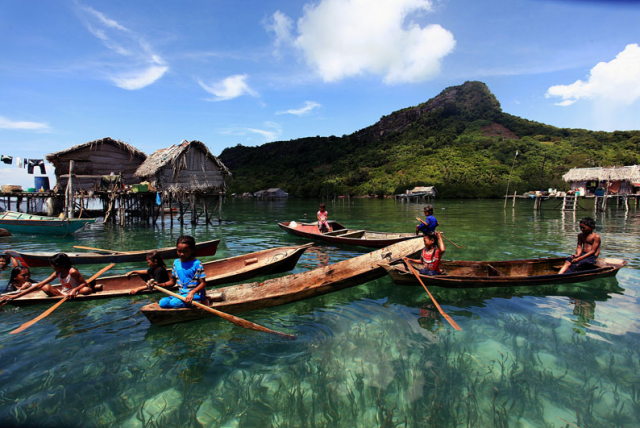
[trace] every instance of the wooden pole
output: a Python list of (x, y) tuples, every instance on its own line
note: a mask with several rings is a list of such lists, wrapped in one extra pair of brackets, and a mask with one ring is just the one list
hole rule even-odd
[(222, 195), (220, 192), (219, 197), (219, 208), (218, 219), (219, 225), (222, 221)]
[(72, 180), (74, 165), (74, 160), (70, 160), (69, 167), (68, 181), (66, 189), (67, 197), (66, 213), (68, 218), (72, 219), (73, 217), (74, 206), (73, 205), (73, 185)]
[(516, 150), (512, 165), (508, 179), (507, 189), (506, 190), (505, 197), (504, 208), (506, 209), (507, 200), (509, 191), (510, 182), (512, 173), (515, 163), (516, 159), (518, 155), (518, 150)]

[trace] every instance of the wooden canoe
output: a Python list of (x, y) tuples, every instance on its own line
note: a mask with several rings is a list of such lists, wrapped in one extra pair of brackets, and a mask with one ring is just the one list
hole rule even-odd
[(402, 233), (378, 232), (352, 229), (348, 229), (341, 224), (335, 221), (328, 221), (332, 228), (332, 232), (320, 233), (316, 223), (279, 222), (278, 226), (290, 234), (301, 237), (311, 239), (315, 241), (322, 240), (334, 244), (361, 246), (373, 248), (379, 248), (391, 245), (402, 241), (411, 239), (417, 236), (413, 233)]
[[(415, 239), (403, 241), (375, 251), (330, 265), (304, 272), (268, 280), (260, 283), (256, 282), (230, 286), (207, 292), (211, 307), (220, 311), (232, 314), (282, 305), (330, 293), (361, 284), (385, 276), (385, 271), (379, 264), (398, 258), (417, 254), (424, 247), (423, 240), (419, 237)], [(163, 309), (156, 303), (140, 308), (152, 324), (165, 325), (216, 316), (197, 308)]]
[[(313, 244), (309, 243), (301, 246), (295, 246), (279, 247), (233, 257), (203, 263), (205, 271), (207, 286), (212, 286), (242, 281), (258, 276), (267, 275), (289, 271), (294, 268), (302, 254)], [(129, 278), (123, 275), (99, 278), (95, 283), (103, 286), (101, 291), (86, 296), (80, 295), (70, 301), (82, 301), (109, 298), (128, 296), (131, 290), (145, 285), (147, 278), (135, 275)], [(52, 297), (39, 290), (9, 302), (14, 305), (25, 305), (49, 302), (59, 300), (59, 296)], [(138, 294), (146, 294), (150, 291), (143, 291)]]
[[(445, 274), (434, 276), (419, 275), (425, 284), (450, 288), (505, 287), (572, 283), (607, 277), (615, 276), (620, 268), (624, 267), (628, 263), (622, 259), (608, 258), (598, 258), (596, 269), (562, 274), (557, 273), (567, 258), (554, 258), (528, 259), (504, 261), (442, 261), (441, 266)], [(416, 278), (407, 268), (402, 261), (383, 266), (396, 284), (420, 285)], [(422, 268), (418, 264), (412, 264), (417, 269)]]
[[(115, 251), (111, 252), (106, 251), (98, 253), (86, 252), (64, 252), (70, 257), (72, 265), (85, 264), (104, 264), (115, 263), (138, 262), (146, 260), (146, 255), (153, 250), (149, 249), (130, 252), (119, 252)], [(25, 252), (13, 250), (7, 250), (6, 253), (17, 259), (23, 265), (30, 267), (45, 267), (49, 266), (49, 258), (57, 253), (51, 252)], [(196, 244), (196, 254), (198, 257), (211, 256), (215, 255), (220, 240), (203, 241)], [(164, 259), (177, 259), (176, 246), (154, 250), (159, 252)]]
[(72, 234), (81, 229), (90, 223), (94, 223), (96, 219), (63, 219), (22, 213), (11, 211), (2, 211), (0, 214), (0, 226), (13, 234), (23, 234), (38, 235), (42, 234), (51, 235), (58, 235), (62, 236)]

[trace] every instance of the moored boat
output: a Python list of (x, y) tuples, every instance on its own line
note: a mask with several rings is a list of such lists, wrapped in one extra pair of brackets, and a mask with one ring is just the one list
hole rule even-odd
[[(146, 260), (146, 255), (153, 249), (142, 250), (129, 252), (107, 251), (101, 251), (100, 253), (84, 252), (64, 252), (70, 257), (72, 265), (83, 264), (91, 264), (137, 262)], [(56, 254), (55, 252), (28, 252), (13, 250), (7, 250), (6, 253), (15, 258), (22, 264), (29, 267), (45, 267), (49, 266), (49, 258)], [(220, 240), (203, 241), (196, 244), (196, 254), (198, 257), (211, 256), (215, 255)], [(176, 247), (174, 246), (155, 250), (165, 259), (177, 258)]]
[(402, 241), (411, 239), (417, 236), (413, 233), (405, 233), (379, 232), (353, 229), (349, 229), (335, 221), (328, 221), (332, 228), (332, 232), (321, 233), (318, 229), (317, 223), (298, 223), (294, 221), (290, 222), (279, 222), (278, 226), (290, 234), (301, 237), (316, 240), (322, 240), (334, 244), (351, 245), (375, 248), (379, 248), (394, 244)]
[(5, 229), (14, 234), (24, 234), (37, 235), (41, 234), (62, 236), (75, 233), (87, 225), (96, 221), (95, 219), (77, 219), (61, 218), (42, 216), (11, 211), (2, 211), (0, 214), (0, 227)]
[[(312, 244), (297, 246), (278, 247), (228, 258), (203, 263), (207, 286), (212, 286), (242, 281), (258, 276), (267, 275), (289, 271), (294, 268), (301, 256)], [(128, 278), (124, 275), (98, 278), (95, 283), (102, 286), (102, 290), (88, 295), (78, 295), (71, 301), (81, 301), (128, 296), (131, 290), (146, 285), (145, 278), (135, 275)], [(8, 302), (14, 305), (25, 305), (49, 302), (62, 299), (58, 296), (47, 296), (43, 291), (36, 291)], [(138, 294), (148, 294), (150, 291), (143, 291)]]
[[(413, 237), (417, 239), (403, 241), (366, 254), (323, 267), (261, 282), (255, 282), (229, 286), (207, 292), (211, 308), (231, 314), (239, 313), (282, 305), (330, 293), (361, 284), (384, 276), (385, 270), (379, 265), (397, 258), (416, 255), (423, 247), (423, 239)], [(152, 324), (165, 325), (216, 316), (198, 308), (163, 309), (156, 303), (140, 308)]]
[[(450, 288), (505, 287), (572, 283), (607, 277), (615, 276), (619, 270), (627, 264), (625, 260), (612, 258), (598, 258), (595, 269), (562, 274), (557, 274), (565, 261), (565, 257), (553, 258), (529, 259), (502, 261), (451, 261), (443, 260), (441, 264), (444, 274), (433, 276), (419, 275), (424, 284)], [(396, 284), (420, 285), (417, 279), (401, 260), (383, 266)], [(412, 263), (417, 270), (421, 267)]]

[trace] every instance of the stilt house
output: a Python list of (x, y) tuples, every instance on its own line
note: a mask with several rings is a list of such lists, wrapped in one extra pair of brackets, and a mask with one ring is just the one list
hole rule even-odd
[(192, 215), (192, 224), (198, 221), (197, 204), (201, 203), (208, 221), (208, 206), (216, 195), (221, 209), (221, 198), (226, 192), (225, 177), (231, 175), (229, 169), (216, 157), (210, 152), (204, 143), (195, 140), (190, 142), (184, 139), (179, 145), (174, 145), (168, 148), (159, 150), (150, 155), (134, 174), (137, 179), (148, 181), (151, 188), (160, 194), (164, 205), (179, 202), (181, 211), (181, 220), (183, 204), (187, 204), (191, 207)]
[(103, 177), (113, 175), (121, 177), (124, 184), (135, 184), (140, 183), (140, 179), (134, 176), (135, 172), (146, 159), (146, 154), (121, 141), (107, 137), (105, 138), (74, 146), (68, 149), (50, 154), (46, 156), (47, 161), (53, 164), (55, 168), (56, 184), (54, 189), (58, 194), (66, 189), (69, 175), (70, 161), (73, 161), (73, 185), (74, 191), (81, 190), (99, 190)]
[(618, 194), (623, 195), (640, 193), (640, 165), (632, 165), (634, 166), (612, 167), (573, 168), (562, 177), (564, 181), (569, 182), (572, 190), (579, 192), (579, 196), (594, 195), (600, 196), (606, 194)]

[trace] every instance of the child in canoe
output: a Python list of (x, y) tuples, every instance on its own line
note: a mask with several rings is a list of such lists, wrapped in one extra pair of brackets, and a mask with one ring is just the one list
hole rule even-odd
[[(82, 275), (76, 268), (72, 266), (70, 258), (64, 253), (58, 253), (51, 257), (49, 261), (54, 271), (48, 278), (26, 289), (15, 295), (7, 296), (8, 299), (14, 299), (40, 289), (49, 296), (66, 296), (73, 298), (78, 294), (87, 295), (93, 293), (94, 289), (85, 280)], [(54, 286), (49, 283), (56, 279), (60, 280), (61, 286)]]
[(195, 256), (195, 249), (196, 243), (194, 238), (190, 236), (180, 236), (177, 241), (177, 253), (179, 258), (175, 260), (173, 266), (169, 280), (163, 283), (158, 283), (157, 285), (168, 288), (177, 285), (181, 296), (185, 297), (185, 302), (175, 297), (164, 297), (159, 302), (160, 307), (164, 309), (174, 309), (188, 307), (193, 300), (198, 301), (202, 303), (206, 303), (205, 284), (205, 274), (203, 265)]
[[(166, 265), (162, 257), (158, 252), (154, 250), (147, 254), (146, 259), (149, 268), (146, 270), (131, 271), (125, 274), (129, 278), (133, 275), (139, 275), (146, 282), (152, 280), (156, 283), (167, 283), (170, 279), (168, 271), (167, 273)], [(148, 284), (131, 290), (130, 294), (134, 295), (141, 291), (149, 289)]]
[(440, 267), (441, 258), (445, 251), (445, 246), (442, 237), (442, 232), (427, 232), (423, 238), (425, 246), (422, 251), (420, 260), (410, 259), (406, 259), (410, 262), (423, 264), (423, 268), (418, 272), (423, 275), (433, 276), (442, 274)]
[(25, 290), (32, 286), (30, 275), (30, 271), (28, 267), (18, 266), (13, 268), (10, 274), (10, 278), (7, 286), (3, 293), (8, 293), (20, 291)]
[(0, 254), (0, 271), (2, 271), (10, 267), (15, 267), (19, 266), (19, 263), (12, 257), (7, 254)]
[(421, 218), (416, 218), (421, 221), (416, 227), (416, 236), (421, 232), (425, 234), (429, 232), (434, 232), (439, 224), (439, 223), (433, 213), (434, 213), (433, 207), (430, 204), (424, 207), (425, 222), (420, 219)]
[(317, 214), (318, 228), (320, 233), (328, 232), (332, 231), (332, 229), (328, 222), (328, 213), (326, 210), (326, 206), (323, 202), (319, 206), (319, 210)]
[(565, 263), (558, 274), (573, 273), (586, 270), (595, 269), (595, 265), (601, 249), (601, 237), (595, 232), (595, 222), (591, 217), (586, 217), (580, 220), (579, 227), (581, 231), (578, 237), (577, 247), (575, 253), (566, 259)]

